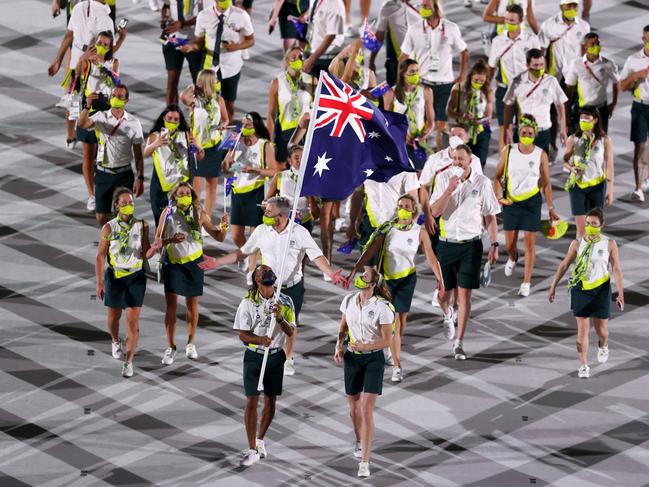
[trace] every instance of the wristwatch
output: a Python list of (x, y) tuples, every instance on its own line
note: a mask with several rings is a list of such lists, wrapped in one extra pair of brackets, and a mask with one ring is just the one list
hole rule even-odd
[(493, 247), (499, 247), (499, 243), (497, 242), (492, 242), (491, 245)]

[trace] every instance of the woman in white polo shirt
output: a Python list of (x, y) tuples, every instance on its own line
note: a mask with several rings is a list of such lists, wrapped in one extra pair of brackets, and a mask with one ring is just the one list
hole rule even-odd
[(512, 275), (519, 256), (517, 247), (518, 231), (524, 231), (525, 259), (524, 279), (518, 292), (520, 296), (527, 297), (530, 293), (532, 272), (536, 256), (536, 236), (541, 226), (541, 210), (542, 204), (541, 191), (543, 191), (548, 207), (549, 216), (553, 220), (559, 219), (553, 205), (552, 192), (547, 153), (533, 143), (538, 131), (536, 121), (532, 115), (525, 114), (520, 117), (518, 129), (519, 133), (519, 143), (508, 145), (504, 148), (497, 166), (494, 181), (494, 191), (503, 207), (503, 228), (505, 232), (506, 246), (509, 257), (504, 270), (506, 276)]
[[(340, 307), (342, 315), (334, 357), (337, 363), (344, 363), (345, 389), (356, 439), (354, 451), (354, 456), (360, 459), (358, 477), (370, 476), (369, 461), (374, 428), (373, 412), (377, 398), (382, 392), (382, 386), (385, 363), (383, 349), (389, 346), (395, 320), (394, 308), (390, 302), (391, 297), (382, 275), (372, 267), (365, 267), (363, 274), (356, 277), (354, 284), (360, 291), (345, 296)], [(347, 342), (347, 351), (342, 349)]]
[(433, 251), (429, 235), (423, 226), (418, 224), (419, 206), (413, 196), (406, 194), (400, 197), (397, 203), (396, 217), (380, 226), (372, 235), (364, 248), (365, 250), (347, 277), (348, 283), (378, 253), (380, 257), (378, 267), (385, 277), (385, 281), (392, 297), (391, 301), (397, 314), (395, 333), (390, 345), (393, 363), (392, 382), (399, 382), (404, 378), (400, 359), (401, 339), (405, 332), (407, 320), (417, 280), (415, 260), (419, 247), (423, 248), (427, 261), (437, 280), (440, 294), (443, 298), (444, 288), (440, 265)]

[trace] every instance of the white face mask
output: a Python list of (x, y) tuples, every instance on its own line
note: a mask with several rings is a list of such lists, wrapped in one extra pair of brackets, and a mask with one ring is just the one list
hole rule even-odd
[(463, 139), (458, 136), (453, 135), (449, 139), (449, 145), (453, 150), (457, 148), (460, 145), (464, 143)]
[(456, 176), (460, 177), (464, 174), (465, 170), (462, 167), (453, 165), (450, 169), (450, 172), (451, 176)]

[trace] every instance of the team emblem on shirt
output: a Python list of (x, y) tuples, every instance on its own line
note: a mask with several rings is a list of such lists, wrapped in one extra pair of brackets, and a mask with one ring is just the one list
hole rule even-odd
[(603, 256), (604, 252), (604, 249), (599, 249), (598, 251), (598, 255), (601, 256)]
[(413, 239), (412, 238), (408, 238), (407, 241), (407, 245), (410, 245), (408, 246), (412, 245), (413, 241)]
[(528, 163), (529, 167), (532, 168), (534, 166), (535, 162), (531, 160)]
[(473, 189), (471, 193), (471, 194), (473, 197), (477, 197), (479, 192), (478, 189)]
[(375, 314), (373, 310), (370, 310), (368, 313), (369, 318), (372, 319), (373, 319), (374, 315)]

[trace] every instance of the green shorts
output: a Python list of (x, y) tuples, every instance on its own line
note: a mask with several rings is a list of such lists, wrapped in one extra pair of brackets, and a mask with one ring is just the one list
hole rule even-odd
[(649, 105), (645, 105), (634, 100), (631, 110), (631, 127), (630, 140), (634, 143), (642, 143), (646, 142), (649, 132)]
[(433, 93), (435, 121), (446, 122), (448, 119), (446, 112), (447, 105), (453, 85), (453, 83), (446, 83), (442, 84), (435, 84), (431, 86)]
[(453, 243), (440, 240), (438, 246), (437, 253), (437, 257), (440, 262), (445, 289), (448, 290), (458, 287), (466, 289), (480, 289), (480, 274), (483, 249), (482, 241), (478, 239), (469, 242), (461, 243)]
[(164, 269), (163, 274), (164, 278), (164, 290), (165, 294), (175, 294), (186, 297), (194, 297), (203, 295), (204, 271), (197, 265), (204, 260), (202, 256), (193, 261), (181, 264), (175, 264), (168, 261), (164, 264)]
[(582, 189), (576, 186), (572, 187), (569, 191), (569, 196), (572, 215), (577, 216), (586, 215), (592, 208), (604, 208), (606, 189), (606, 182), (604, 181), (597, 185)]
[(571, 289), (570, 294), (571, 309), (574, 317), (606, 319), (610, 318), (612, 295), (610, 280), (594, 289), (585, 291), (581, 289), (583, 284), (579, 283)]
[[(264, 390), (264, 394), (270, 396), (278, 396), (282, 394), (282, 390), (284, 371), (284, 364), (286, 357), (284, 350), (281, 350), (268, 356), (263, 382)], [(246, 348), (243, 363), (243, 370), (244, 388), (246, 397), (257, 396), (261, 393), (257, 389), (264, 355)]]
[(282, 293), (291, 298), (294, 306), (295, 316), (296, 321), (299, 321), (299, 316), (302, 306), (304, 299), (305, 289), (303, 280), (294, 285), (287, 288), (282, 286)]
[(145, 272), (141, 270), (127, 276), (119, 278), (115, 278), (112, 268), (106, 268), (104, 275), (104, 303), (106, 307), (121, 309), (142, 307), (146, 288), (146, 277)]
[(366, 354), (359, 354), (348, 351), (344, 352), (344, 369), (345, 391), (346, 395), (355, 395), (362, 392), (371, 393), (382, 394), (382, 389), (385, 361), (383, 350), (379, 350)]
[(264, 199), (264, 185), (259, 188), (245, 193), (232, 193), (230, 215), (230, 224), (251, 227), (256, 227), (262, 223), (263, 211), (260, 205)]
[(417, 281), (417, 276), (415, 271), (409, 275), (400, 279), (386, 280), (385, 282), (392, 296), (392, 303), (396, 312), (400, 313), (409, 312)]
[(502, 209), (503, 217), (503, 227), (504, 231), (514, 231), (518, 230), (530, 232), (536, 232), (540, 231), (541, 223), (541, 218), (542, 198), (539, 192), (537, 194), (523, 201), (515, 202), (510, 205), (504, 205)]
[(131, 168), (128, 170), (115, 174), (108, 173), (103, 171), (97, 170), (95, 174), (94, 187), (96, 203), (96, 213), (107, 214), (113, 213), (114, 209), (112, 203), (113, 194), (116, 188), (121, 187), (132, 189), (134, 185), (134, 175)]

